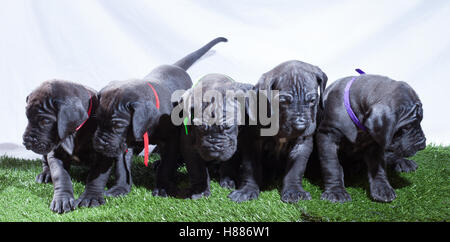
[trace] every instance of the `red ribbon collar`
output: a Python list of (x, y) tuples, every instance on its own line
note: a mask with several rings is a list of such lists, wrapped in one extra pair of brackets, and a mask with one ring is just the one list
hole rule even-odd
[[(149, 145), (148, 132), (147, 132), (143, 134), (144, 146), (144, 163), (146, 167), (148, 167), (149, 155)], [(158, 110), (159, 110), (160, 106), (160, 103), (158, 95), (154, 87), (149, 83), (147, 83), (151, 88), (154, 94), (155, 98), (155, 105)]]
[(88, 110), (88, 118), (76, 128), (76, 131), (78, 131), (87, 121), (89, 119), (91, 115), (92, 107), (92, 97), (89, 98), (90, 102)]

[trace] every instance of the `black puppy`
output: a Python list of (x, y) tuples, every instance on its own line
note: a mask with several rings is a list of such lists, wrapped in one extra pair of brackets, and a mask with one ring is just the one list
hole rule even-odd
[[(36, 177), (37, 182), (54, 182), (54, 195), (50, 207), (52, 211), (60, 213), (67, 212), (78, 206), (97, 206), (104, 203), (103, 193), (110, 172), (109, 168), (114, 159), (108, 158), (94, 151), (92, 143), (92, 135), (96, 128), (95, 110), (98, 105), (98, 98), (94, 90), (72, 82), (56, 80), (51, 80), (43, 83), (27, 97), (26, 113), (28, 120), (28, 125), (23, 136), (23, 143), (26, 148), (44, 156), (43, 167), (43, 172)], [(71, 164), (90, 165), (90, 171), (87, 179), (85, 192), (74, 202), (72, 185), (69, 170)], [(118, 163), (124, 163), (125, 158), (131, 158), (119, 155), (114, 157)]]
[[(418, 151), (425, 148), (425, 137), (420, 125), (423, 114), (422, 105), (416, 93), (407, 83), (390, 79), (386, 77), (375, 75), (364, 75), (357, 77), (349, 77), (338, 80), (328, 87), (325, 91), (323, 117), (316, 133), (318, 150), (325, 190), (321, 198), (335, 202), (351, 201), (350, 195), (346, 192), (343, 179), (344, 175), (341, 163), (345, 163), (338, 157), (350, 157), (354, 160), (367, 164), (371, 198), (377, 201), (389, 202), (395, 199), (396, 195), (387, 178), (385, 169), (387, 161), (393, 162), (401, 165), (406, 163), (404, 157), (412, 156)], [(347, 92), (349, 96), (349, 105), (356, 117), (357, 121), (352, 121), (346, 107), (344, 103), (344, 96)], [(360, 127), (356, 126), (359, 121)], [(348, 83), (353, 80), (353, 84)]]
[[(216, 162), (220, 162), (220, 186), (228, 188), (235, 188), (236, 172), (241, 158), (240, 151), (246, 148), (241, 146), (244, 141), (240, 140), (250, 137), (242, 130), (246, 120), (245, 113), (241, 113), (246, 103), (246, 92), (252, 89), (253, 85), (240, 83), (236, 82), (227, 76), (220, 74), (209, 74), (200, 79), (195, 86), (186, 92), (183, 96), (180, 104), (187, 111), (187, 115), (190, 119), (190, 125), (185, 124), (186, 133), (181, 133), (181, 147), (182, 153), (189, 175), (191, 186), (189, 193), (190, 197), (194, 199), (210, 195), (209, 179), (207, 165)], [(244, 119), (239, 123), (240, 116)]]
[[(322, 95), (328, 78), (318, 67), (302, 62), (294, 60), (283, 63), (263, 75), (256, 85), (255, 90), (265, 90), (269, 101), (268, 110), (275, 122), (279, 120), (279, 130), (271, 136), (265, 136), (261, 133), (256, 135), (245, 152), (249, 152), (249, 158), (242, 160), (242, 183), (238, 190), (233, 191), (229, 196), (231, 200), (239, 202), (258, 198), (262, 179), (266, 180), (266, 174), (271, 172), (267, 169), (275, 164), (281, 165), (283, 172), (283, 185), (281, 193), (281, 201), (294, 203), (302, 199), (311, 199), (310, 194), (302, 189), (302, 179), (305, 168), (313, 148), (313, 137), (316, 127), (316, 118), (318, 105), (323, 103), (321, 97), (319, 99), (318, 86)], [(259, 131), (263, 126), (261, 113), (265, 107), (258, 101), (258, 119)], [(280, 93), (276, 96), (272, 94), (275, 90)], [(264, 163), (266, 168), (261, 168)], [(279, 111), (275, 112), (278, 107)]]
[(125, 151), (129, 147), (142, 147), (143, 135), (147, 133), (151, 144), (157, 144), (160, 151), (161, 161), (157, 168), (156, 187), (153, 194), (157, 196), (167, 196), (167, 193), (172, 193), (175, 189), (169, 186), (173, 173), (168, 161), (180, 159), (179, 148), (179, 137), (177, 129), (171, 122), (170, 116), (173, 105), (171, 101), (172, 94), (177, 90), (186, 90), (192, 86), (192, 82), (186, 70), (210, 49), (219, 42), (226, 42), (226, 38), (216, 38), (208, 44), (172, 65), (163, 65), (156, 68), (142, 80), (134, 80), (113, 82), (99, 92), (100, 102), (97, 114), (99, 121), (99, 126), (94, 135), (94, 148), (106, 156), (116, 156)]

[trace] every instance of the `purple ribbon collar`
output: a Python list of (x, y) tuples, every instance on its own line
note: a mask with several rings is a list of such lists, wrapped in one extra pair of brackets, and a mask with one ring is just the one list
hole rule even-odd
[[(364, 131), (367, 131), (366, 127), (361, 123), (353, 111), (351, 107), (350, 100), (350, 88), (353, 83), (356, 79), (358, 77), (353, 77), (347, 84), (345, 88), (344, 97), (344, 104), (347, 112), (350, 117), (355, 124), (358, 128)], [(356, 69), (357, 72), (361, 75), (366, 74), (366, 73), (359, 69)]]

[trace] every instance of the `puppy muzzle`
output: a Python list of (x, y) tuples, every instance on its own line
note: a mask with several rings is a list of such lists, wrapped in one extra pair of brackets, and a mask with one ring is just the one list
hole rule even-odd
[(418, 150), (422, 150), (426, 148), (426, 140), (424, 137), (424, 139), (415, 144), (415, 146), (417, 149)]
[(94, 137), (94, 149), (98, 152), (108, 157), (115, 157), (123, 153), (126, 149), (126, 144), (123, 142), (112, 142), (113, 138), (102, 136), (104, 135), (97, 135), (97, 133)]
[(295, 119), (293, 123), (293, 127), (295, 131), (300, 132), (304, 132), (306, 130), (308, 123), (306, 119), (302, 117), (299, 117)]
[(199, 150), (200, 156), (204, 159), (208, 161), (213, 160), (219, 160), (221, 161), (228, 160), (236, 150), (236, 148), (233, 141), (228, 139), (220, 138), (222, 139), (215, 139), (211, 140), (207, 139), (208, 140), (204, 140), (200, 143)]
[(44, 155), (49, 153), (52, 149), (51, 145), (45, 142), (39, 140), (37, 136), (31, 135), (24, 135), (23, 138), (23, 144), (27, 150), (30, 150), (38, 154)]

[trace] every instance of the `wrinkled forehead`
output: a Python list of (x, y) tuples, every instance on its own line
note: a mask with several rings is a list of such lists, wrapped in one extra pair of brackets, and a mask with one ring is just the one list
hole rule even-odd
[(53, 114), (55, 110), (53, 110), (53, 106), (51, 104), (51, 96), (49, 93), (43, 92), (33, 92), (28, 96), (27, 100), (26, 111), (26, 115), (29, 117), (40, 114)]
[(238, 98), (234, 97), (226, 96), (224, 97), (215, 98), (213, 101), (202, 102), (201, 105), (197, 105), (193, 107), (201, 110), (202, 116), (202, 123), (214, 123), (223, 124), (227, 123), (229, 125), (233, 124), (237, 124), (241, 117), (241, 115), (245, 115), (245, 97), (240, 97)]
[(301, 75), (286, 75), (276, 80), (273, 87), (274, 90), (278, 90), (282, 93), (289, 93), (295, 95), (304, 95), (312, 93), (317, 93), (318, 85), (317, 81), (316, 76), (310, 73), (304, 73)]
[(39, 102), (34, 102), (34, 103), (27, 105), (26, 111), (26, 115), (28, 119), (32, 119), (40, 115), (50, 115), (54, 113), (50, 110), (45, 108), (43, 104)]
[(113, 113), (116, 108), (120, 102), (119, 102), (118, 98), (116, 98), (111, 95), (105, 94), (107, 95), (102, 95), (99, 102), (98, 113), (100, 114)]
[(134, 96), (128, 93), (124, 93), (124, 90), (121, 88), (117, 88), (111, 87), (107, 89), (103, 89), (100, 93), (100, 98), (99, 102), (98, 115), (104, 115), (111, 116), (119, 113), (128, 112), (126, 105), (131, 102)]
[(411, 100), (406, 103), (404, 103), (398, 107), (397, 107), (396, 111), (397, 115), (399, 118), (398, 122), (400, 125), (410, 123), (416, 121), (421, 122), (423, 118), (423, 112), (422, 103), (419, 101)]

